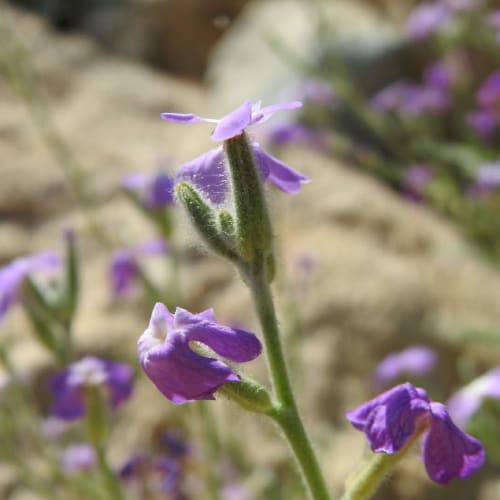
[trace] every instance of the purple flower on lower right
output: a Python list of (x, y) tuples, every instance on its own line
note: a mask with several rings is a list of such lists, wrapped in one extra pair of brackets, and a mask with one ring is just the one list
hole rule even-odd
[(455, 478), (467, 478), (484, 464), (485, 454), (482, 444), (476, 439), (460, 430), (452, 421), (444, 404), (431, 401), (423, 389), (415, 388), (410, 382), (396, 386), (345, 415), (355, 428), (364, 432), (373, 452), (392, 454), (397, 453), (418, 432), (424, 432), (422, 444), (422, 456), (429, 478), (441, 484), (446, 484)]

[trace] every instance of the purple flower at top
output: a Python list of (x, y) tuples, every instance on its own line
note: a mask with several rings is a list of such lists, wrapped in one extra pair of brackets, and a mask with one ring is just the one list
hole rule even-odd
[(452, 10), (449, 5), (442, 1), (437, 1), (432, 3), (428, 2), (419, 4), (410, 14), (405, 23), (405, 31), (409, 39), (416, 42), (422, 41), (428, 38), (447, 23), (450, 19), (452, 14)]
[(425, 191), (428, 185), (432, 182), (434, 175), (432, 169), (426, 165), (411, 165), (405, 172), (402, 181), (402, 192), (407, 199), (418, 203), (422, 202), (425, 198)]
[(12, 305), (19, 300), (19, 291), (24, 279), (33, 273), (44, 272), (51, 272), (59, 270), (62, 266), (62, 260), (59, 255), (51, 252), (44, 252), (18, 258), (0, 268), (0, 324), (3, 319)]
[(68, 473), (82, 472), (91, 470), (95, 468), (97, 460), (95, 449), (90, 445), (86, 443), (77, 443), (69, 446), (65, 449), (61, 457), (61, 466), (62, 470)]
[(51, 411), (51, 415), (64, 420), (75, 420), (83, 417), (85, 413), (84, 393), (85, 387), (94, 387), (103, 388), (106, 392), (112, 408), (116, 408), (128, 399), (132, 391), (133, 369), (128, 364), (106, 360), (88, 356), (72, 364), (65, 370), (52, 376), (49, 382), (49, 388), (53, 398), (53, 403)]
[(110, 278), (112, 286), (113, 295), (116, 299), (123, 296), (130, 290), (132, 285), (139, 275), (140, 270), (139, 263), (139, 258), (148, 256), (161, 255), (166, 253), (168, 249), (167, 243), (161, 239), (155, 239), (150, 241), (129, 247), (120, 248), (114, 251), (111, 258), (110, 271)]
[(122, 179), (122, 185), (125, 189), (138, 195), (143, 205), (152, 210), (157, 210), (174, 204), (173, 183), (173, 179), (165, 173), (161, 172), (156, 174), (141, 173), (129, 174)]
[[(188, 123), (207, 122), (217, 124), (212, 134), (212, 138), (216, 141), (226, 141), (243, 133), (246, 128), (254, 124), (264, 122), (274, 113), (281, 110), (295, 109), (303, 105), (298, 101), (274, 105), (261, 108), (260, 101), (252, 105), (251, 101), (246, 101), (241, 106), (219, 120), (203, 118), (193, 114), (162, 113), (161, 117), (166, 120), (177, 123)], [(191, 161), (181, 166), (177, 176), (175, 182), (187, 181), (191, 182), (207, 196), (209, 200), (216, 204), (224, 202), (228, 188), (227, 176), (224, 161), (224, 152), (222, 147), (218, 147), (203, 154)], [(251, 146), (257, 166), (260, 171), (263, 180), (274, 185), (279, 189), (290, 194), (294, 194), (300, 191), (301, 184), (310, 181), (307, 177), (298, 172), (263, 150), (256, 141), (251, 141)]]
[(207, 346), (218, 355), (235, 362), (246, 362), (258, 357), (262, 348), (260, 342), (254, 334), (246, 331), (217, 324), (212, 308), (196, 315), (178, 307), (173, 315), (162, 303), (157, 303), (153, 309), (149, 325), (138, 341), (138, 352), (139, 360), (146, 374), (156, 386), (160, 392), (175, 404), (181, 404), (197, 400), (207, 400), (214, 399), (214, 392), (226, 382), (238, 381), (240, 378), (229, 365), (220, 360), (200, 355), (192, 350), (189, 342), (198, 342)]
[(275, 112), (283, 110), (290, 110), (298, 108), (302, 106), (301, 101), (294, 101), (286, 103), (267, 106), (262, 109), (260, 100), (255, 103), (247, 100), (240, 106), (220, 119), (203, 118), (193, 114), (165, 113), (161, 113), (161, 116), (164, 120), (176, 123), (192, 123), (205, 122), (217, 124), (211, 135), (213, 140), (219, 142), (231, 139), (243, 133), (245, 129), (254, 124), (261, 123), (270, 118)]
[(500, 399), (500, 366), (476, 379), (461, 389), (454, 393), (448, 401), (447, 406), (450, 414), (459, 425), (465, 427), (471, 418), (479, 409), (484, 399), (489, 398)]
[(437, 363), (437, 353), (428, 347), (420, 346), (411, 346), (399, 352), (387, 355), (378, 365), (374, 374), (374, 382), (377, 387), (382, 387), (397, 379), (403, 375), (410, 375), (421, 376), (429, 374), (435, 367)]
[(424, 432), (422, 444), (422, 457), (429, 477), (438, 483), (446, 484), (455, 478), (466, 478), (482, 466), (485, 459), (484, 449), (479, 441), (459, 429), (452, 421), (444, 405), (429, 400), (425, 391), (408, 383), (392, 388), (345, 415), (355, 428), (364, 432), (373, 452), (393, 454), (402, 449), (416, 432)]

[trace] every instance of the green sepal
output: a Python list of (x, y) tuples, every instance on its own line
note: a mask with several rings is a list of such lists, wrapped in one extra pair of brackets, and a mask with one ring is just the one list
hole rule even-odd
[(273, 405), (270, 394), (265, 387), (253, 380), (241, 377), (243, 378), (239, 381), (235, 382), (229, 382), (225, 384), (218, 389), (218, 394), (220, 394), (234, 402), (246, 410), (257, 413), (270, 414), (273, 409)]
[(176, 187), (176, 195), (187, 211), (198, 233), (209, 247), (217, 253), (231, 260), (236, 260), (238, 256), (228, 245), (218, 228), (217, 218), (214, 209), (205, 201), (197, 190), (192, 185), (187, 182), (181, 182)]
[(71, 323), (77, 307), (79, 296), (80, 279), (78, 261), (78, 251), (75, 236), (73, 230), (68, 230), (65, 235), (66, 246), (65, 267), (66, 288), (65, 292), (64, 311), (65, 320), (67, 323)]
[(247, 262), (253, 262), (260, 253), (266, 255), (272, 252), (272, 232), (270, 219), (263, 191), (262, 182), (246, 133), (243, 133), (223, 142), (228, 161), (231, 177), (231, 183), (236, 215), (236, 237), (238, 253)]

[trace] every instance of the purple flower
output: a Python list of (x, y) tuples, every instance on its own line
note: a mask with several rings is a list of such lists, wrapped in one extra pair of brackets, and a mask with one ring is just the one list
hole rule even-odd
[(97, 459), (95, 449), (87, 443), (78, 443), (69, 446), (66, 448), (61, 457), (61, 467), (65, 472), (72, 473), (92, 470), (95, 467)]
[(166, 113), (161, 113), (161, 117), (165, 120), (177, 123), (195, 123), (202, 122), (215, 123), (216, 126), (211, 135), (213, 140), (219, 142), (227, 140), (243, 133), (245, 129), (254, 124), (263, 122), (270, 118), (276, 112), (282, 110), (290, 110), (298, 108), (302, 106), (301, 101), (295, 101), (282, 104), (271, 105), (261, 108), (261, 101), (252, 104), (252, 102), (248, 100), (236, 109), (220, 119), (213, 119), (205, 118), (192, 114)]
[[(212, 134), (212, 138), (216, 141), (225, 141), (242, 134), (246, 128), (254, 124), (264, 122), (274, 113), (280, 110), (298, 109), (302, 104), (298, 101), (282, 104), (273, 105), (261, 108), (259, 102), (252, 105), (251, 101), (246, 101), (241, 106), (219, 120), (203, 118), (193, 114), (162, 113), (161, 117), (166, 120), (177, 123), (187, 123), (208, 122), (217, 124)], [(214, 203), (223, 203), (228, 189), (223, 148), (218, 147), (203, 154), (182, 166), (176, 178), (176, 183), (183, 181), (190, 181), (199, 189)], [(299, 191), (302, 183), (310, 181), (307, 177), (288, 166), (276, 158), (262, 150), (257, 142), (252, 141), (251, 145), (255, 159), (263, 180), (274, 185), (279, 189), (292, 195)]]
[(143, 204), (148, 208), (153, 210), (157, 210), (170, 205), (174, 205), (173, 184), (173, 179), (165, 173), (160, 172), (156, 174), (140, 173), (128, 175), (122, 179), (122, 184), (125, 189), (138, 195)]
[(114, 251), (111, 258), (110, 271), (110, 276), (114, 298), (123, 297), (130, 289), (133, 283), (138, 277), (140, 272), (139, 261), (140, 257), (158, 255), (166, 253), (168, 246), (164, 240), (160, 239), (156, 239), (127, 248), (120, 248)]
[(467, 123), (483, 141), (489, 141), (494, 138), (500, 126), (500, 115), (496, 110), (492, 109), (492, 110), (487, 109), (485, 110), (479, 110), (469, 113), (466, 118)]
[(60, 269), (62, 265), (62, 260), (57, 254), (50, 252), (45, 252), (18, 258), (0, 269), (0, 323), (10, 308), (19, 298), (19, 290), (23, 280), (33, 273), (44, 271), (52, 271)]
[(220, 360), (203, 356), (193, 351), (190, 346), (190, 342), (199, 342), (207, 346), (218, 355), (235, 362), (246, 362), (255, 358), (261, 353), (261, 344), (253, 333), (217, 324), (212, 308), (195, 315), (178, 307), (173, 315), (162, 303), (157, 303), (153, 309), (149, 325), (138, 341), (138, 353), (140, 362), (145, 372), (160, 391), (175, 404), (181, 404), (197, 400), (214, 399), (214, 392), (224, 383), (241, 379), (230, 366)]
[(427, 187), (432, 180), (434, 175), (432, 169), (426, 165), (411, 165), (405, 172), (402, 181), (402, 189), (403, 193), (407, 199), (416, 202), (422, 202), (425, 197), (425, 191)]
[(386, 87), (376, 94), (371, 100), (371, 104), (374, 109), (381, 112), (386, 112), (390, 111), (397, 112), (404, 116), (416, 116), (422, 113), (428, 112), (436, 114), (440, 114), (449, 110), (450, 106), (450, 97), (447, 90), (427, 84), (421, 85), (400, 81), (392, 84)]
[(120, 478), (125, 481), (133, 480), (138, 477), (142, 476), (148, 467), (149, 463), (149, 457), (145, 453), (141, 452), (136, 452), (128, 458), (126, 462), (120, 467), (117, 473)]
[(84, 392), (85, 388), (90, 387), (103, 388), (107, 393), (111, 406), (115, 408), (128, 399), (132, 391), (133, 368), (124, 363), (110, 361), (88, 356), (73, 364), (63, 371), (51, 377), (49, 384), (49, 388), (53, 396), (53, 405), (51, 411), (52, 415), (64, 420), (75, 420), (83, 417), (85, 413)]
[(413, 346), (396, 353), (391, 353), (382, 360), (377, 367), (374, 374), (374, 381), (377, 387), (382, 387), (397, 379), (404, 374), (408, 374), (418, 376), (422, 376), (431, 372), (435, 367), (437, 363), (437, 355), (432, 349), (421, 346)]
[(466, 478), (483, 465), (485, 457), (481, 443), (474, 438), (462, 432), (452, 421), (444, 405), (430, 401), (425, 391), (407, 383), (394, 387), (345, 415), (355, 428), (364, 432), (373, 451), (394, 454), (404, 446), (416, 432), (425, 430), (422, 446), (422, 455), (429, 478), (444, 485), (454, 478)]
[(456, 420), (458, 424), (465, 427), (468, 423), (471, 417), (477, 412), (481, 405), (482, 401), (486, 398), (500, 398), (500, 367), (490, 371), (477, 379), (453, 394), (447, 403), (448, 410), (452, 417)]
[(448, 22), (451, 17), (452, 10), (445, 2), (439, 1), (432, 3), (429, 2), (420, 4), (413, 10), (407, 19), (405, 25), (405, 31), (409, 39), (416, 42), (422, 41), (426, 39)]
[(497, 107), (500, 102), (500, 71), (496, 71), (489, 76), (483, 83), (480, 87), (477, 93), (476, 98), (477, 103), (480, 108), (485, 109), (491, 109)]

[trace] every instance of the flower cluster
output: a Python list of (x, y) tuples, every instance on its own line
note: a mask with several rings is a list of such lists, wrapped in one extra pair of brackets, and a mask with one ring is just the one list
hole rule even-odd
[(452, 421), (444, 405), (430, 400), (424, 390), (407, 383), (394, 387), (345, 415), (355, 428), (364, 432), (373, 452), (393, 454), (401, 450), (416, 433), (424, 431), (422, 446), (422, 456), (429, 478), (444, 485), (455, 478), (466, 478), (483, 465), (485, 458), (484, 449), (479, 441), (459, 429)]

